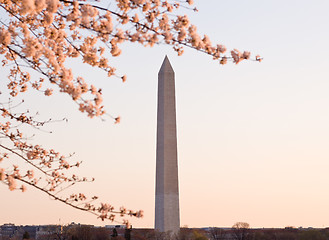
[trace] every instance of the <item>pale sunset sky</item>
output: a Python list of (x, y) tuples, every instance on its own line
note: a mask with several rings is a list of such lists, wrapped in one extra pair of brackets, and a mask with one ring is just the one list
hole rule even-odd
[[(33, 141), (67, 154), (75, 152), (72, 161), (83, 160), (78, 174), (96, 178), (95, 183), (85, 183), (76, 188), (89, 195), (95, 194), (116, 207), (124, 206), (133, 209), (143, 209), (145, 216), (141, 219), (130, 219), (134, 227), (154, 227), (157, 75), (166, 54), (169, 58), (176, 75), (176, 97), (181, 226), (198, 227), (212, 226), (229, 227), (239, 221), (248, 222), (251, 227), (283, 227), (287, 226), (329, 227), (329, 61), (328, 0), (194, 0), (199, 13), (188, 12), (191, 21), (198, 26), (199, 33), (208, 35), (213, 43), (222, 43), (229, 49), (249, 50), (254, 55), (260, 54), (264, 59), (262, 63), (246, 61), (236, 65), (230, 63), (222, 67), (209, 56), (189, 49), (180, 57), (170, 48), (162, 45), (147, 49), (136, 44), (122, 44), (123, 54), (112, 61), (119, 73), (127, 74), (128, 78), (125, 84), (115, 78), (107, 78), (103, 73), (85, 65), (74, 65), (74, 70), (103, 90), (103, 97), (107, 112), (115, 116), (120, 115), (123, 121), (115, 126), (111, 120), (90, 119), (79, 111), (69, 97), (56, 91), (53, 97), (47, 98), (33, 91), (25, 96), (30, 102), (29, 109), (40, 112), (40, 116), (58, 119), (66, 117), (70, 121), (50, 124), (45, 128), (54, 133), (38, 132)], [(0, 223), (31, 224), (67, 224), (71, 222), (99, 225), (112, 224), (97, 219), (93, 215), (76, 210), (50, 199), (44, 194), (29, 187), (26, 193), (10, 192), (5, 185), (0, 184)], [(6, 71), (0, 70), (0, 78), (5, 81)]]

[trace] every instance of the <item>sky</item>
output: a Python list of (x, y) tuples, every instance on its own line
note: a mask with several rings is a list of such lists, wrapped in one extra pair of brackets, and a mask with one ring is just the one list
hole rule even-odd
[[(134, 227), (154, 227), (155, 163), (157, 88), (157, 75), (165, 55), (168, 55), (176, 75), (176, 98), (181, 226), (196, 227), (216, 226), (229, 227), (239, 221), (248, 222), (251, 227), (329, 227), (329, 201), (329, 151), (329, 73), (328, 66), (329, 46), (329, 34), (327, 30), (329, 2), (325, 0), (308, 1), (304, 0), (277, 1), (249, 0), (194, 0), (199, 12), (188, 12), (191, 21), (197, 25), (199, 33), (207, 34), (214, 43), (221, 43), (232, 49), (248, 50), (255, 55), (259, 54), (265, 59), (260, 63), (251, 61), (221, 66), (207, 55), (188, 49), (179, 58), (170, 47), (162, 46), (144, 48), (134, 44), (124, 44), (122, 56), (112, 61), (119, 73), (127, 74), (128, 78), (125, 84), (114, 78), (108, 78), (94, 68), (75, 66), (84, 77), (103, 89), (104, 102), (107, 112), (114, 116), (121, 115), (122, 122), (116, 125), (110, 120), (90, 119), (79, 112), (68, 96), (57, 92), (50, 99), (37, 94), (27, 95), (32, 103), (31, 109), (39, 111), (42, 116), (55, 119), (68, 118), (68, 122), (53, 123), (45, 128), (54, 133), (40, 132), (34, 137), (35, 141), (64, 153), (76, 152), (72, 160), (83, 160), (78, 174), (97, 178), (95, 182), (81, 185), (76, 188), (90, 195), (95, 195), (117, 207), (123, 206), (133, 209), (143, 209), (145, 216), (141, 219), (130, 219)], [(0, 185), (1, 206), (0, 211), (0, 223), (31, 224), (67, 224), (71, 222), (99, 225), (111, 224), (52, 200), (43, 194), (31, 188), (25, 193), (9, 191), (5, 185)], [(0, 77), (4, 80), (5, 74), (1, 70)]]

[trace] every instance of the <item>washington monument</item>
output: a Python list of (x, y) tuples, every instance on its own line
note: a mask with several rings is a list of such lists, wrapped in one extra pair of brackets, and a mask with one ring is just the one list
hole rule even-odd
[(161, 232), (170, 232), (174, 234), (178, 233), (180, 228), (179, 200), (178, 177), (177, 150), (176, 121), (175, 94), (175, 75), (172, 67), (166, 55), (158, 75), (158, 98), (157, 121), (157, 136), (156, 159), (156, 185), (155, 208), (155, 229)]

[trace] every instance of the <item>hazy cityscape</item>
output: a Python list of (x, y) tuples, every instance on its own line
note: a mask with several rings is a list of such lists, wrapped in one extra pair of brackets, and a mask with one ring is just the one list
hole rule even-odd
[(296, 227), (274, 228), (251, 228), (244, 226), (248, 223), (238, 223), (232, 228), (209, 227), (199, 228), (181, 228), (179, 234), (173, 237), (168, 234), (155, 231), (154, 229), (132, 228), (127, 228), (122, 225), (113, 225), (97, 226), (73, 223), (64, 226), (58, 225), (35, 225), (17, 226), (13, 224), (5, 224), (0, 227), (0, 240), (19, 240), (23, 239), (40, 240), (109, 240), (113, 239), (120, 240), (204, 240), (325, 240), (329, 239), (329, 228), (323, 228), (321, 229)]

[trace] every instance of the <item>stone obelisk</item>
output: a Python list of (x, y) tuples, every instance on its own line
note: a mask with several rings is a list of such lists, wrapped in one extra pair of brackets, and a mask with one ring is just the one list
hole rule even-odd
[(175, 75), (172, 67), (166, 55), (158, 75), (158, 98), (157, 121), (157, 137), (156, 160), (156, 186), (155, 209), (155, 229), (161, 232), (171, 232), (171, 234), (175, 234), (179, 232), (180, 226), (179, 201), (178, 174), (177, 151), (176, 118), (175, 95)]

